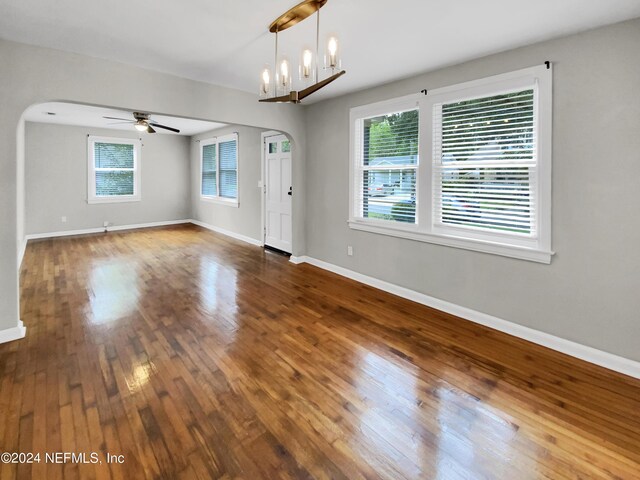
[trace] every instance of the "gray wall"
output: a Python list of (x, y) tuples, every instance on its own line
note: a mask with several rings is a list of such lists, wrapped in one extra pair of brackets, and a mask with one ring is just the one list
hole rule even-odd
[[(640, 361), (640, 214), (638, 198), (640, 171), (640, 19), (503, 53), (312, 105), (307, 110), (306, 238), (308, 255), (355, 271), (564, 338)], [(348, 226), (349, 111), (351, 107), (506, 72), (542, 63), (546, 60), (554, 61), (553, 198), (553, 247), (557, 254), (548, 265), (351, 230)], [(347, 245), (354, 246), (354, 257), (346, 256)]]
[[(67, 101), (115, 108), (260, 127), (287, 132), (296, 142), (301, 151), (305, 151), (304, 111), (287, 105), (257, 103), (256, 95), (105, 60), (2, 40), (0, 41), (0, 155), (0, 330), (15, 327), (19, 321), (18, 294), (18, 246), (22, 239), (18, 234), (18, 225), (24, 218), (17, 213), (24, 194), (24, 182), (19, 180), (18, 152), (20, 141), (18, 128), (22, 114), (28, 106), (49, 101)], [(305, 251), (304, 224), (304, 159), (300, 157), (293, 167), (293, 181), (300, 192), (299, 201), (294, 204), (294, 253), (300, 255)]]
[[(191, 206), (192, 218), (214, 226), (252, 238), (259, 241), (263, 240), (261, 232), (261, 190), (257, 185), (261, 178), (261, 135), (262, 129), (234, 125), (218, 129), (191, 137)], [(200, 197), (200, 140), (229, 134), (234, 132), (238, 132), (238, 164), (239, 168), (238, 181), (238, 194), (239, 206), (237, 207), (204, 201)]]
[[(102, 227), (104, 220), (113, 225), (127, 225), (190, 218), (189, 151), (189, 137), (159, 134), (139, 136), (134, 132), (26, 122), (26, 234), (32, 234)], [(87, 204), (87, 135), (123, 138), (142, 138), (141, 165), (141, 200), (135, 202)], [(62, 223), (61, 216), (67, 216), (67, 223)]]

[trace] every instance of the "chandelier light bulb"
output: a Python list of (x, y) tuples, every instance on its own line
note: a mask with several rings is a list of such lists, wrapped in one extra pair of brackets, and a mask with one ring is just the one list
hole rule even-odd
[(331, 37), (328, 42), (328, 47), (327, 47), (329, 54), (329, 66), (334, 69), (337, 65), (337, 51), (338, 47), (337, 40), (335, 37)]
[(289, 66), (287, 60), (283, 60), (280, 65), (281, 81), (282, 86), (286, 86), (288, 82), (289, 72)]
[(262, 93), (264, 94), (268, 94), (269, 92), (270, 78), (270, 74), (269, 69), (265, 68), (262, 73)]
[(303, 62), (302, 75), (304, 78), (308, 78), (311, 74), (312, 54), (312, 53), (309, 49), (305, 49), (303, 52)]
[(328, 48), (330, 55), (336, 56), (335, 55), (337, 51), (337, 40), (335, 37), (331, 37), (329, 40), (328, 44)]

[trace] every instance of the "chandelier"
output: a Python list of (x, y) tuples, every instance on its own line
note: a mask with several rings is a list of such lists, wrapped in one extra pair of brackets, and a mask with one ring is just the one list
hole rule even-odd
[[(327, 49), (324, 55), (324, 70), (330, 73), (328, 77), (320, 80), (318, 60), (319, 51), (320, 10), (328, 0), (304, 0), (273, 21), (269, 27), (269, 32), (275, 34), (275, 40), (274, 73), (267, 65), (261, 73), (260, 102), (280, 102), (299, 103), (306, 97), (327, 85), (347, 72), (341, 68), (337, 38), (333, 36), (328, 38)], [(285, 57), (280, 58), (278, 50), (278, 33), (283, 31), (293, 26), (316, 13), (316, 28), (315, 53), (309, 48), (302, 49), (298, 71), (298, 80), (302, 89), (298, 90), (292, 90), (292, 72), (289, 60)]]

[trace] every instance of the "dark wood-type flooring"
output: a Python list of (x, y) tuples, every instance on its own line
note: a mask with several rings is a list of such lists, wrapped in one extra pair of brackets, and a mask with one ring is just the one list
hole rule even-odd
[[(0, 479), (189, 479), (238, 478), (427, 479), (640, 478), (640, 381), (595, 366), (377, 290), (308, 265), (293, 265), (283, 257), (191, 225), (29, 242), (21, 273), (22, 318), (28, 329), (26, 339), (0, 345), (0, 451), (41, 453), (40, 464), (0, 464)], [(45, 463), (46, 452), (98, 453), (101, 463)], [(124, 463), (106, 463), (106, 453), (124, 456)]]

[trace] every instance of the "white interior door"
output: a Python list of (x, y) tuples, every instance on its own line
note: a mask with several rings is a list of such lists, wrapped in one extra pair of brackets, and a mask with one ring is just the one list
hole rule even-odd
[(265, 142), (265, 241), (265, 245), (290, 253), (292, 252), (292, 219), (291, 215), (292, 207), (291, 158), (290, 144), (285, 135), (266, 137)]

